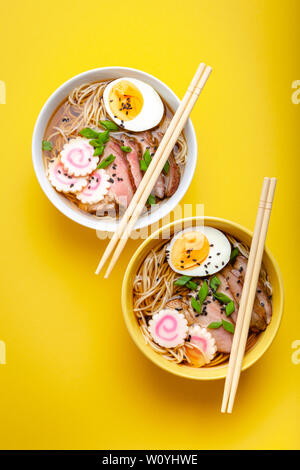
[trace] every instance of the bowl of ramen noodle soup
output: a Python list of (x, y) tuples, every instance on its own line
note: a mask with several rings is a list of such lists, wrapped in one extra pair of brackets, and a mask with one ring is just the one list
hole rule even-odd
[[(150, 163), (158, 147), (180, 101), (168, 86), (153, 76), (135, 69), (123, 67), (105, 67), (81, 73), (63, 84), (51, 95), (38, 116), (33, 135), (32, 148), (34, 168), (40, 185), (49, 199), (60, 211), (73, 220), (85, 226), (104, 231), (114, 231), (120, 218), (128, 206)], [(135, 228), (141, 228), (156, 222), (165, 216), (179, 203), (189, 186), (195, 170), (197, 155), (197, 143), (193, 126), (190, 119), (177, 141), (148, 199)]]
[[(122, 290), (122, 308), (127, 327), (132, 338), (143, 353), (154, 363), (169, 372), (183, 377), (202, 380), (212, 380), (226, 377), (228, 364), (248, 260), (249, 250), (251, 243), (251, 232), (237, 224), (223, 219), (212, 217), (194, 217), (173, 222), (161, 228), (144, 241), (131, 259), (124, 278)], [(273, 341), (280, 324), (283, 308), (283, 300), (284, 296), (282, 278), (277, 264), (269, 250), (265, 248), (253, 309), (243, 365), (243, 370), (249, 367), (261, 357)]]

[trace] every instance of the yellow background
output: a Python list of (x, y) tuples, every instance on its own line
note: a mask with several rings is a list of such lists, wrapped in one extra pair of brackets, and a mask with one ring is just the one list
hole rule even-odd
[[(299, 1), (223, 1), (127, 0), (103, 1), (53, 0), (49, 1), (0, 2), (0, 79), (7, 83), (7, 103), (0, 106), (1, 166), (1, 296), (0, 339), (7, 344), (7, 365), (0, 365), (0, 448), (62, 448), (83, 449), (181, 448), (208, 449), (299, 448), (299, 366), (292, 364), (292, 342), (300, 338), (299, 323), (299, 130), (300, 105), (292, 104), (292, 82), (300, 78), (299, 47)], [(230, 417), (219, 414), (224, 381), (209, 383), (193, 382), (169, 375), (144, 358), (130, 339), (123, 321), (120, 304), (120, 289), (125, 268), (139, 241), (130, 241), (109, 281), (94, 275), (94, 268), (107, 242), (96, 239), (95, 233), (68, 220), (52, 206), (40, 189), (31, 163), (31, 138), (34, 124), (43, 103), (58, 86), (74, 75), (91, 68), (113, 65), (132, 66), (153, 74), (166, 82), (181, 98), (200, 60), (213, 65), (214, 71), (192, 115), (198, 139), (199, 157), (195, 176), (183, 203), (205, 203), (205, 214), (231, 219), (252, 229), (263, 176), (278, 176), (278, 185), (267, 243), (277, 259), (284, 278), (286, 294), (285, 314), (277, 337), (263, 358), (242, 376), (234, 412)]]

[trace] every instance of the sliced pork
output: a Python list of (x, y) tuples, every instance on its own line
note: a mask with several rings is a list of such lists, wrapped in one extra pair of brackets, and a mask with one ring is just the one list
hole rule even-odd
[(239, 305), (231, 291), (228, 283), (225, 276), (219, 272), (218, 274), (217, 272), (217, 276), (221, 283), (217, 290), (219, 292), (224, 294), (231, 299), (234, 303), (235, 309), (233, 313), (231, 314), (230, 318), (236, 323), (237, 318), (238, 308)]
[[(153, 142), (151, 134), (148, 130), (144, 132), (139, 134), (140, 141), (142, 148), (142, 156), (147, 151), (145, 150), (149, 150), (151, 157), (153, 157), (158, 146), (158, 142)], [(162, 200), (165, 196), (165, 183), (164, 178), (162, 174), (160, 174), (153, 188), (152, 193), (152, 194)]]
[[(215, 322), (219, 322), (224, 320), (230, 323), (233, 323), (230, 318), (225, 315), (223, 308), (220, 303), (211, 296), (208, 296), (205, 302), (206, 304), (202, 314), (198, 315), (195, 319), (195, 323), (197, 323), (203, 327), (207, 327), (210, 323)], [(210, 333), (214, 337), (218, 351), (224, 353), (230, 353), (233, 339), (233, 334), (224, 329), (222, 325), (218, 328), (214, 329), (209, 329)]]
[(126, 208), (131, 201), (134, 193), (134, 188), (132, 183), (127, 160), (125, 155), (123, 151), (122, 151), (118, 142), (111, 138), (105, 147), (104, 152), (101, 158), (101, 162), (111, 154), (116, 157), (114, 161), (106, 168), (106, 172), (111, 176), (109, 181), (111, 184), (108, 195), (116, 201), (121, 207)]
[(169, 170), (167, 175), (165, 179), (166, 181), (166, 195), (167, 197), (171, 197), (176, 191), (179, 185), (180, 179), (180, 171), (175, 159), (175, 158), (172, 151), (169, 157), (168, 162), (169, 160)]
[(131, 173), (135, 187), (136, 188), (138, 187), (143, 177), (143, 174), (140, 168), (140, 157), (139, 159), (140, 151), (139, 144), (137, 143), (135, 139), (130, 137), (126, 135), (122, 135), (122, 142), (124, 146), (127, 146), (131, 148), (130, 152), (126, 153), (126, 157), (128, 162)]
[[(255, 332), (258, 332), (264, 330), (271, 319), (272, 311), (271, 303), (263, 285), (259, 282), (257, 287), (257, 291), (255, 299), (251, 318), (250, 329)], [(226, 279), (228, 285), (236, 303), (239, 304), (241, 296), (247, 265), (247, 260), (243, 255), (238, 255), (233, 266), (227, 265), (222, 271), (222, 273)]]
[[(225, 309), (212, 295), (209, 295), (203, 304), (201, 315), (195, 311), (194, 311), (186, 297), (182, 299), (178, 297), (171, 299), (166, 303), (166, 307), (175, 309), (181, 313), (183, 313), (189, 325), (198, 324), (202, 327), (207, 327), (210, 323), (223, 321), (223, 319), (230, 323), (233, 323), (229, 317), (226, 318)], [(224, 329), (221, 325), (218, 329), (208, 329), (216, 342), (217, 349), (219, 352), (228, 353), (230, 352), (233, 338), (233, 334)]]
[[(176, 191), (179, 185), (180, 181), (180, 170), (176, 162), (173, 151), (172, 151), (168, 159), (169, 165), (169, 170), (168, 172), (166, 176), (165, 174), (166, 195), (167, 197), (171, 197)], [(158, 133), (159, 140), (161, 141), (163, 137), (163, 133)]]

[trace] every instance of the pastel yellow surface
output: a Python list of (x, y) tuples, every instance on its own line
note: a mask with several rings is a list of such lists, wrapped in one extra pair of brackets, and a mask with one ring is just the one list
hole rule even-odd
[[(0, 448), (112, 449), (121, 448), (210, 449), (299, 448), (299, 406), (300, 366), (292, 362), (292, 342), (299, 339), (299, 139), (300, 105), (292, 103), (292, 82), (300, 78), (299, 45), (299, 22), (300, 6), (298, 1), (216, 1), (133, 0), (108, 2), (53, 0), (49, 2), (1, 2), (0, 37), (1, 48), (0, 79), (6, 83), (6, 104), (0, 104), (1, 168), (1, 289), (0, 338), (6, 345), (6, 365), (0, 365)], [(233, 415), (224, 416), (219, 413), (224, 382), (203, 383), (188, 381), (165, 373), (143, 357), (129, 337), (122, 318), (120, 303), (120, 291), (124, 270), (139, 241), (130, 241), (110, 279), (94, 276), (95, 267), (107, 243), (97, 239), (95, 232), (69, 221), (51, 205), (38, 185), (31, 162), (31, 138), (34, 124), (42, 104), (60, 84), (77, 73), (100, 66), (118, 65), (135, 67), (155, 75), (166, 82), (181, 98), (200, 60), (209, 63), (214, 71), (192, 115), (198, 139), (199, 156), (195, 176), (183, 203), (205, 203), (205, 214), (227, 218), (253, 229), (257, 204), (263, 176), (278, 176), (278, 183), (267, 243), (277, 259), (284, 278), (286, 294), (285, 312), (279, 333), (271, 347), (261, 360), (242, 375)]]

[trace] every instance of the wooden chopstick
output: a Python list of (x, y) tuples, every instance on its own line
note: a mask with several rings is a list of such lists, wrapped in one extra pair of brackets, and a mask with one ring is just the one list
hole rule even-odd
[(245, 310), (249, 292), (250, 282), (252, 277), (261, 229), (270, 181), (270, 178), (265, 177), (263, 183), (260, 200), (257, 212), (256, 221), (254, 230), (252, 240), (245, 277), (238, 313), (238, 314), (230, 356), (227, 374), (224, 389), (221, 411), (222, 413), (226, 412), (227, 405), (231, 388), (235, 368), (236, 360), (244, 319)]
[(231, 387), (227, 412), (231, 414), (233, 407), (235, 398), (240, 376), (242, 364), (244, 356), (251, 318), (256, 292), (261, 266), (265, 243), (274, 195), (276, 184), (276, 178), (272, 178), (269, 185), (268, 192), (263, 217), (256, 255), (252, 273), (250, 283), (244, 315), (244, 319), (237, 352), (236, 353), (235, 364), (232, 379)]
[[(159, 160), (157, 161), (156, 166), (147, 184), (143, 185), (143, 189), (142, 194), (134, 210), (130, 219), (127, 224), (116, 248), (104, 277), (107, 278), (111, 272), (121, 253), (132, 231), (137, 220), (140, 215), (151, 192), (153, 187), (163, 168), (179, 136), (182, 131), (189, 116), (213, 68), (207, 66), (197, 85), (194, 89), (190, 98), (186, 105), (184, 110), (176, 126), (171, 126), (170, 137)], [(140, 187), (143, 183), (143, 179), (140, 185)]]
[(148, 184), (151, 176), (160, 158), (163, 153), (172, 133), (174, 127), (176, 127), (191, 96), (205, 68), (205, 63), (200, 63), (194, 76), (179, 106), (176, 111), (160, 144), (143, 178), (142, 182), (138, 187), (133, 197), (133, 198), (126, 211), (119, 223), (102, 257), (96, 270), (96, 274), (99, 274), (105, 263), (112, 252), (120, 237), (126, 227), (127, 223), (133, 212), (144, 190), (144, 185)]
[(277, 179), (275, 178), (271, 178), (262, 224), (260, 236), (252, 275), (247, 304), (245, 312), (244, 320), (236, 361), (229, 400), (228, 409), (228, 413), (231, 413), (233, 407), (241, 371), (242, 364), (247, 340), (253, 307), (261, 266), (265, 243), (272, 207), (276, 185)]

